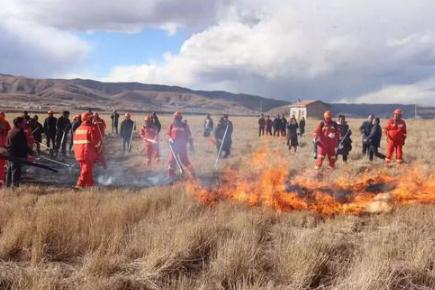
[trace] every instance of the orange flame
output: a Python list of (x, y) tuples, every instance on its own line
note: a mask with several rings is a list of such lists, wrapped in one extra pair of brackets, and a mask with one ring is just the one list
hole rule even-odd
[(269, 165), (264, 161), (270, 159), (274, 153), (261, 146), (252, 156), (248, 162), (249, 170), (245, 174), (241, 171), (229, 168), (225, 170), (217, 186), (209, 189), (195, 182), (188, 183), (188, 191), (201, 203), (212, 206), (220, 201), (229, 200), (253, 206), (260, 206), (269, 207), (279, 212), (285, 212), (297, 210), (304, 210), (318, 213), (329, 216), (344, 214), (359, 214), (372, 212), (389, 211), (395, 206), (399, 206), (404, 204), (419, 203), (424, 204), (435, 203), (435, 174), (426, 175), (416, 167), (404, 167), (400, 174), (394, 175), (385, 170), (368, 170), (355, 178), (340, 178), (332, 182), (322, 179), (310, 178), (300, 175), (292, 176), (284, 163)]

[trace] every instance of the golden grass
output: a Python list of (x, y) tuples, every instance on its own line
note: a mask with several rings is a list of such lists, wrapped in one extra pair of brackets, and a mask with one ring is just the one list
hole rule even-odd
[[(251, 207), (226, 201), (210, 208), (197, 203), (186, 191), (182, 182), (171, 186), (144, 188), (96, 188), (88, 191), (74, 192), (66, 188), (35, 186), (24, 186), (16, 191), (4, 190), (0, 194), (0, 289), (431, 289), (435, 289), (435, 208), (430, 205), (412, 205), (394, 209), (390, 213), (364, 216), (339, 216), (328, 218), (314, 213), (294, 212), (279, 214), (267, 208)], [(410, 121), (410, 137), (405, 152), (406, 159), (426, 171), (433, 170), (434, 135), (427, 132), (433, 121)], [(256, 136), (256, 120), (252, 118), (235, 118), (234, 156), (226, 163), (238, 164), (243, 171), (245, 157), (262, 142)], [(192, 160), (202, 180), (212, 179), (215, 154), (213, 144), (200, 137), (202, 117), (188, 116), (197, 144)], [(367, 168), (384, 166), (381, 160), (371, 164), (361, 156), (358, 129), (361, 120), (351, 120), (354, 131), (354, 148), (349, 165), (339, 163), (337, 171), (324, 175), (331, 179), (341, 176), (355, 177)], [(299, 153), (289, 153), (282, 138), (265, 139), (269, 145), (281, 150), (278, 159), (287, 158), (289, 170), (309, 171), (313, 167), (308, 136)], [(112, 164), (109, 171), (129, 170), (129, 174), (152, 174), (143, 168), (144, 158), (140, 140), (135, 140), (134, 152), (130, 155), (111, 154)], [(120, 143), (115, 143), (106, 148), (111, 152), (118, 150)], [(164, 162), (151, 171), (164, 172)], [(392, 173), (399, 172), (401, 168), (395, 166), (387, 170)], [(309, 122), (308, 133), (312, 130), (315, 122)], [(163, 117), (164, 127), (170, 119)]]

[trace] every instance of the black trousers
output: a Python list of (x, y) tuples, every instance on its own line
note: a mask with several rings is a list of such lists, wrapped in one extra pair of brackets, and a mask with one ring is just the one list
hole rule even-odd
[(112, 122), (112, 134), (114, 134), (118, 135), (118, 122)]
[(362, 153), (363, 155), (367, 155), (369, 152), (369, 146), (370, 148), (369, 144), (365, 143), (367, 142), (362, 141)]
[(22, 165), (21, 163), (8, 161), (7, 171), (6, 178), (6, 187), (19, 187), (20, 181), (21, 181), (22, 169)]
[(130, 139), (131, 138), (123, 138), (123, 152), (127, 152), (125, 151), (131, 152)]
[(265, 127), (259, 127), (259, 136), (261, 136), (265, 134)]
[(55, 149), (55, 143), (56, 135), (54, 134), (50, 134), (46, 136), (46, 143), (47, 147), (52, 148), (50, 149)]
[(370, 161), (373, 161), (374, 157), (375, 156), (381, 159), (385, 159), (386, 157), (385, 155), (378, 152), (378, 147), (370, 145), (368, 150), (369, 154), (369, 157)]

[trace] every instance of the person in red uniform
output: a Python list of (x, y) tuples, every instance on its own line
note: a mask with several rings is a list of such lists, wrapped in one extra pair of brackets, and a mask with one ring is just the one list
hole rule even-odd
[(317, 169), (321, 169), (322, 165), (325, 158), (328, 157), (329, 163), (329, 168), (335, 168), (336, 156), (336, 149), (339, 143), (340, 136), (340, 132), (338, 128), (338, 124), (332, 120), (333, 116), (332, 112), (326, 111), (324, 114), (324, 119), (317, 127), (313, 134), (314, 140), (317, 144), (317, 157), (315, 167)]
[(153, 124), (152, 120), (153, 121), (151, 116), (147, 116), (145, 119), (145, 123), (143, 127), (140, 132), (140, 135), (144, 142), (146, 154), (146, 164), (147, 166), (151, 166), (153, 157), (155, 158), (156, 162), (159, 162), (160, 157), (158, 147), (159, 137), (157, 129)]
[(76, 187), (81, 188), (86, 187), (90, 187), (94, 185), (93, 178), (93, 171), (95, 163), (99, 160), (102, 149), (102, 139), (97, 126), (91, 122), (92, 115), (88, 112), (81, 114), (82, 124), (75, 130), (73, 140), (75, 158), (80, 163), (80, 175), (77, 182)]
[[(190, 173), (192, 177), (196, 177), (195, 176), (194, 170), (189, 160), (188, 155), (187, 149), (189, 143), (191, 151), (193, 148), (193, 141), (191, 131), (187, 123), (182, 121), (182, 114), (179, 112), (174, 112), (174, 121), (169, 127), (166, 134), (169, 139), (169, 141), (182, 166), (184, 166)], [(174, 156), (172, 152), (170, 152), (168, 162), (168, 174), (170, 178), (175, 177), (175, 171), (177, 168), (177, 164)]]
[[(0, 147), (5, 147), (6, 141), (8, 134), (8, 133), (11, 129), (11, 127), (9, 123), (6, 119), (5, 113), (4, 112), (0, 112)], [(0, 189), (3, 185), (5, 180), (5, 170), (6, 160), (0, 159)]]
[(96, 112), (95, 112), (92, 119), (93, 123), (94, 124), (98, 126), (97, 129), (101, 134), (101, 138), (104, 138), (105, 136), (106, 124), (104, 120), (105, 119), (100, 118), (99, 114)]
[(387, 140), (386, 161), (387, 163), (391, 162), (394, 152), (396, 155), (396, 159), (397, 163), (403, 163), (403, 148), (407, 135), (407, 131), (406, 122), (402, 118), (402, 112), (400, 109), (396, 109), (393, 114), (393, 118), (389, 120), (388, 124), (386, 125), (384, 129)]

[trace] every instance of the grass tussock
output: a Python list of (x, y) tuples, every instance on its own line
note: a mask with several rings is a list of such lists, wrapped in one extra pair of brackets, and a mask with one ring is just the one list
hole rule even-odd
[[(410, 205), (394, 209), (386, 214), (360, 216), (339, 216), (328, 218), (315, 213), (295, 212), (279, 214), (268, 208), (251, 207), (227, 201), (208, 207), (199, 204), (186, 192), (184, 184), (132, 190), (127, 189), (103, 188), (79, 192), (57, 187), (26, 186), (14, 191), (5, 190), (0, 192), (0, 289), (210, 289), (223, 290), (268, 289), (272, 290), (295, 289), (386, 289), (435, 289), (435, 208), (431, 205)], [(435, 138), (423, 129), (431, 125), (423, 121), (413, 121), (409, 123), (410, 134), (405, 151), (405, 158), (408, 163), (419, 166), (423, 172), (431, 172), (434, 167), (432, 150)], [(256, 120), (251, 118), (234, 118), (235, 128), (233, 158), (222, 162), (233, 164), (240, 170), (245, 170), (247, 156), (263, 142), (256, 135)], [(366, 170), (384, 168), (381, 161), (369, 162), (362, 156), (358, 133), (359, 120), (350, 120), (354, 133), (354, 148), (347, 166), (340, 161), (335, 172), (324, 171), (324, 179), (354, 178)], [(202, 118), (188, 116), (198, 146), (192, 160), (200, 178), (205, 180), (213, 175), (215, 146), (207, 140), (200, 139)], [(314, 166), (310, 151), (310, 139), (307, 135), (297, 154), (288, 152), (284, 138), (262, 138), (280, 150), (278, 158), (288, 160), (289, 171), (303, 173)], [(136, 139), (131, 156), (116, 155), (117, 169), (128, 170), (129, 174), (148, 173), (142, 171), (144, 159), (141, 141)], [(162, 163), (151, 169), (162, 174), (167, 166)], [(386, 169), (390, 174), (400, 174), (400, 166)], [(118, 152), (120, 144), (114, 142), (108, 149)], [(311, 132), (316, 123), (310, 122), (306, 131)], [(165, 127), (170, 119), (166, 117), (161, 119)], [(162, 145), (162, 157), (167, 153)]]
[(43, 190), (39, 188), (24, 188), (14, 192), (5, 192), (1, 195), (0, 276), (0, 289), (432, 289), (435, 285), (435, 227), (435, 210), (430, 206), (411, 206), (398, 209), (388, 214), (363, 217), (345, 216), (325, 219), (314, 214), (299, 212), (280, 215), (270, 210), (223, 203), (211, 209), (197, 204), (179, 186), (134, 191), (123, 190), (55, 193), (39, 195), (27, 193)]

